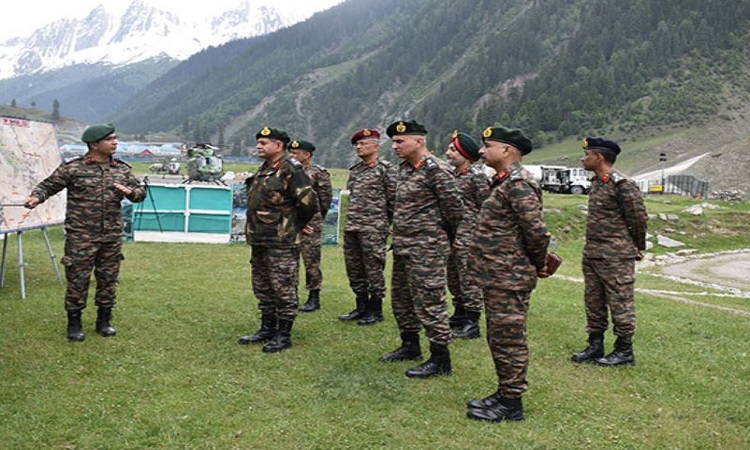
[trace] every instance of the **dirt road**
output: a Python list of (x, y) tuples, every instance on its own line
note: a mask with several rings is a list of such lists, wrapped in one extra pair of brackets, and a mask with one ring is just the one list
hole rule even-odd
[(707, 284), (730, 287), (750, 292), (750, 249), (740, 251), (720, 254), (707, 257), (695, 258), (661, 267), (662, 274), (694, 280)]

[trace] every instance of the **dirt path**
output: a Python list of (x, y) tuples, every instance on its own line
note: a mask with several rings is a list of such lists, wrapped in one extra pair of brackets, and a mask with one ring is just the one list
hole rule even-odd
[(719, 286), (733, 288), (743, 291), (750, 291), (750, 250), (745, 249), (740, 251), (713, 255), (706, 257), (694, 258), (662, 267), (661, 271), (664, 275), (694, 280), (709, 286)]
[[(735, 251), (687, 258), (658, 267), (648, 266), (640, 270), (659, 276), (663, 276), (676, 282), (674, 288), (670, 291), (636, 288), (636, 292), (692, 305), (719, 310), (737, 315), (750, 317), (750, 310), (737, 309), (715, 304), (701, 302), (688, 297), (699, 295), (708, 295), (716, 297), (729, 297), (750, 299), (750, 248)], [(707, 294), (680, 292), (680, 284), (700, 286), (719, 292)], [(583, 278), (560, 276), (566, 280), (583, 283)]]

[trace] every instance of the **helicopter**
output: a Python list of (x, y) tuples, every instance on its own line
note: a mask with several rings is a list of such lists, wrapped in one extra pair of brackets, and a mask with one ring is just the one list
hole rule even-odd
[(178, 175), (180, 172), (181, 166), (177, 159), (178, 158), (173, 158), (169, 161), (165, 161), (161, 162), (152, 164), (149, 167), (149, 171), (156, 173), (167, 173), (171, 175)]
[(219, 148), (207, 143), (198, 143), (187, 150), (187, 154), (188, 178), (182, 183), (201, 182), (210, 182), (218, 184), (225, 184), (221, 179), (224, 174), (223, 163), (223, 159), (217, 153)]

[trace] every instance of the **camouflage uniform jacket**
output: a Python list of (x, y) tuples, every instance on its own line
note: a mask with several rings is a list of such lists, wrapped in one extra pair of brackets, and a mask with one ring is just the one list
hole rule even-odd
[(366, 232), (387, 233), (392, 223), (395, 201), (397, 172), (395, 166), (387, 161), (379, 160), (370, 165), (361, 162), (349, 168), (349, 177), (347, 183), (347, 189), (349, 193), (349, 200), (344, 229), (348, 232)]
[(457, 233), (457, 239), (466, 245), (471, 241), (475, 230), (476, 219), (482, 204), (487, 198), (489, 194), (489, 179), (479, 167), (475, 166), (471, 166), (459, 172), (454, 171), (459, 192), (462, 196), (464, 209), (462, 221)]
[(533, 180), (528, 172), (517, 162), (512, 165), (509, 170), (499, 173), (493, 180), (489, 197), (482, 205), (477, 222), (472, 248), (471, 264), (477, 272), (481, 286), (485, 288), (518, 291), (532, 291), (537, 284), (537, 270), (544, 267), (550, 236), (543, 219), (541, 187)]
[(393, 228), (393, 248), (396, 253), (407, 253), (412, 246), (435, 246), (437, 242), (453, 239), (460, 224), (463, 214), (463, 202), (457, 188), (455, 177), (436, 161), (436, 157), (428, 154), (415, 167), (405, 160), (399, 167)]
[(121, 202), (125, 196), (114, 188), (113, 184), (118, 183), (133, 190), (126, 198), (135, 203), (143, 201), (146, 195), (145, 189), (131, 172), (131, 168), (127, 163), (111, 157), (109, 164), (96, 163), (89, 155), (72, 160), (57, 167), (53, 173), (34, 188), (31, 195), (43, 202), (63, 189), (67, 188), (67, 208), (65, 220), (65, 231), (70, 234), (76, 233), (92, 238), (121, 239), (123, 226)]
[(648, 218), (642, 196), (636, 184), (617, 172), (613, 172), (601, 179), (597, 177), (592, 178), (588, 204), (588, 217), (586, 239), (583, 255), (590, 258), (632, 258), (636, 256), (639, 250), (645, 250), (647, 225)]
[(332, 185), (330, 179), (330, 175), (326, 169), (317, 165), (311, 164), (309, 167), (305, 168), (305, 172), (311, 180), (312, 186), (317, 196), (319, 205), (319, 214), (315, 214), (315, 215), (311, 222), (315, 222), (317, 224), (321, 224), (328, 212), (333, 198), (333, 194)]
[(300, 163), (285, 154), (282, 158), (271, 164), (264, 162), (255, 174), (248, 178), (245, 182), (248, 187), (246, 234), (246, 242), (250, 245), (274, 247), (296, 247), (299, 243), (299, 233), (318, 210), (318, 201), (310, 180)]

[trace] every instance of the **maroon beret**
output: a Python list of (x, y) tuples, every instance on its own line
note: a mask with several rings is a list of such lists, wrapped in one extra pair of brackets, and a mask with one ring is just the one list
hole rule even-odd
[(366, 128), (355, 133), (351, 138), (351, 144), (353, 145), (360, 140), (365, 139), (379, 139), (380, 135), (379, 130)]

